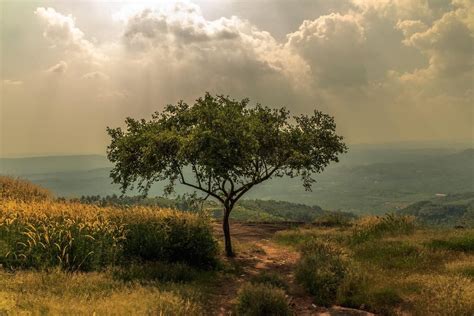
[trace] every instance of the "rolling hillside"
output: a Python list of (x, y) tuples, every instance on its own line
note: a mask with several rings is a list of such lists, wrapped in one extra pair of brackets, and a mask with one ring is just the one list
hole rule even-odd
[(429, 225), (435, 225), (452, 226), (457, 225), (473, 227), (474, 225), (474, 192), (469, 192), (467, 193), (451, 194), (449, 195), (436, 197), (430, 200), (422, 201), (412, 204), (405, 208), (399, 211), (399, 214), (406, 215), (412, 215), (416, 217), (419, 222)]

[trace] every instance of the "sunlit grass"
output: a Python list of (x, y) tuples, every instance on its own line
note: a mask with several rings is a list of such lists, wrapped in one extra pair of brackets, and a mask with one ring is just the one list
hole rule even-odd
[(163, 287), (152, 283), (147, 285), (134, 282), (123, 282), (114, 278), (111, 273), (105, 272), (73, 273), (67, 273), (57, 270), (48, 272), (24, 271), (9, 273), (0, 271), (0, 283), (2, 287), (0, 291), (0, 313), (15, 314), (30, 313), (34, 314), (63, 315), (121, 315), (127, 314), (132, 315), (200, 315), (205, 312), (200, 303), (203, 299), (199, 285), (193, 284), (174, 284)]
[(336, 245), (346, 253), (349, 261), (348, 270), (344, 282), (340, 285), (336, 304), (367, 310), (384, 315), (397, 315), (401, 312), (417, 315), (471, 315), (474, 310), (474, 278), (474, 259), (470, 246), (474, 241), (474, 229), (425, 228), (412, 226), (411, 221), (387, 219), (379, 218), (362, 219), (351, 228), (306, 228), (283, 231), (276, 233), (273, 240), (286, 245), (291, 245), (298, 249), (310, 240), (318, 240)]

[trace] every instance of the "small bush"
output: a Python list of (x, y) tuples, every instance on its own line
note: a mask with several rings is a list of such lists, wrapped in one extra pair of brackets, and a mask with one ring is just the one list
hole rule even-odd
[(251, 283), (258, 284), (265, 284), (285, 290), (286, 290), (288, 289), (288, 285), (284, 279), (279, 275), (277, 273), (265, 271), (255, 276), (251, 279)]
[(248, 283), (243, 286), (239, 292), (237, 300), (236, 313), (240, 316), (282, 316), (293, 315), (288, 304), (284, 291), (280, 289), (264, 284), (256, 284)]
[(347, 264), (343, 257), (342, 251), (335, 246), (327, 242), (323, 242), (315, 240), (311, 240), (302, 247), (301, 251), (302, 253), (301, 258), (297, 265), (295, 274), (296, 280), (304, 286), (313, 296), (316, 304), (326, 306), (330, 306), (336, 301), (338, 289), (342, 283), (347, 274), (348, 270)]
[(415, 218), (411, 216), (402, 216), (389, 214), (382, 217), (374, 216), (365, 217), (357, 222), (354, 228), (351, 240), (356, 243), (359, 243), (385, 236), (393, 236), (410, 234), (414, 232), (415, 228)]
[(210, 267), (215, 265), (218, 248), (212, 233), (212, 229), (207, 218), (195, 214), (168, 210), (158, 211), (146, 208), (135, 208), (133, 212), (127, 212), (123, 219), (127, 228), (126, 235), (124, 242), (124, 256), (131, 258), (139, 258), (144, 260), (178, 262), (183, 262), (193, 266), (206, 267)]

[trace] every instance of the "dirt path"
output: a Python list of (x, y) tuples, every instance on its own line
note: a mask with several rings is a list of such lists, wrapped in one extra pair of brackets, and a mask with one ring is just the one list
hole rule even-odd
[[(290, 304), (296, 315), (330, 315), (334, 316), (351, 315), (357, 316), (364, 315), (372, 315), (372, 314), (356, 310), (339, 307), (325, 308), (315, 306), (312, 302), (312, 299), (299, 285), (295, 283), (293, 274), (294, 268), (299, 258), (299, 253), (288, 247), (277, 244), (271, 239), (276, 232), (290, 228), (295, 224), (283, 223), (232, 223), (232, 237), (237, 249), (237, 254), (235, 258), (227, 259), (229, 265), (236, 268), (236, 277), (229, 276), (223, 283), (216, 296), (216, 308), (213, 312), (214, 315), (224, 316), (225, 315), (232, 315), (232, 308), (238, 291), (242, 284), (249, 280), (254, 276), (264, 271), (270, 271), (278, 274), (285, 279), (289, 286), (288, 292)], [(221, 227), (217, 222), (214, 227), (216, 235), (222, 239)]]

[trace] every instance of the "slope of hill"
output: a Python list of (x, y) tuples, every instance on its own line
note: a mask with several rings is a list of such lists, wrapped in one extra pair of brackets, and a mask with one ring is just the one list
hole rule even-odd
[(467, 193), (453, 194), (437, 197), (433, 199), (419, 202), (412, 204), (398, 212), (403, 215), (412, 215), (416, 217), (419, 222), (429, 225), (436, 225), (451, 226), (458, 225), (474, 227), (474, 192), (469, 192)]

